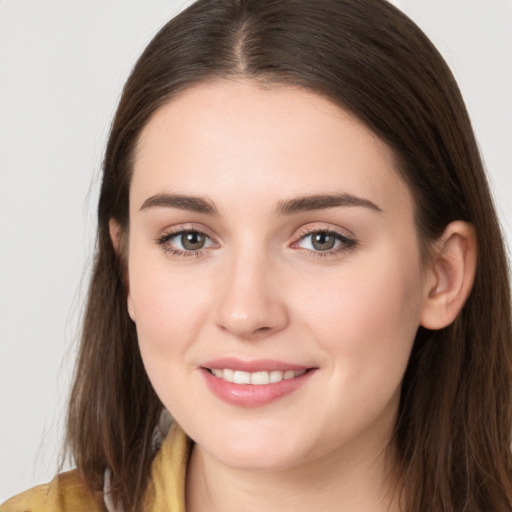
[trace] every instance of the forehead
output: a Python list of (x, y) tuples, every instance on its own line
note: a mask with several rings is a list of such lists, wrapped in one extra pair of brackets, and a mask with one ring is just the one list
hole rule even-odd
[(396, 169), (393, 153), (379, 138), (352, 115), (325, 98), (307, 90), (285, 86), (265, 88), (250, 82), (218, 81), (194, 86), (159, 109), (141, 132), (136, 152), (130, 199), (140, 205), (148, 195), (163, 192), (172, 192), (216, 195), (218, 200), (233, 200), (236, 196), (278, 201), (285, 196), (339, 192), (363, 195), (369, 200), (411, 202), (408, 189)]

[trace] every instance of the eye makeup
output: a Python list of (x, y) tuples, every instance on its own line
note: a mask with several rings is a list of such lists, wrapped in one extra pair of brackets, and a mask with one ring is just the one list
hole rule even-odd
[[(311, 257), (326, 257), (340, 255), (356, 247), (358, 243), (356, 239), (333, 229), (316, 225), (314, 226), (301, 228), (298, 233), (298, 239), (288, 246), (294, 249), (298, 250)], [(165, 233), (156, 239), (156, 243), (163, 249), (165, 253), (174, 257), (198, 257), (204, 254), (207, 250), (218, 248), (219, 244), (208, 234), (204, 230), (191, 226), (181, 225), (175, 229)]]

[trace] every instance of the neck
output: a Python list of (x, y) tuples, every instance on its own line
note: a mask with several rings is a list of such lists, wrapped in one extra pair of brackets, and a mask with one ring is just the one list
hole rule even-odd
[(353, 511), (391, 512), (399, 509), (392, 497), (389, 473), (390, 451), (385, 443), (379, 447), (366, 445), (363, 450), (344, 450), (344, 453), (332, 452), (327, 455), (290, 468), (273, 471), (253, 471), (229, 467), (216, 460), (200, 447), (196, 445), (191, 456), (187, 478), (187, 512), (198, 512), (206, 510), (213, 512), (231, 512), (243, 510), (247, 512), (258, 512), (262, 510), (269, 512), (296, 512), (316, 510), (343, 512)]

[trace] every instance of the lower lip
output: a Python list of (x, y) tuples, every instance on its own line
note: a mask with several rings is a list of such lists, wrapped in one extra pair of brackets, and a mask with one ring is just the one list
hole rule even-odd
[(207, 369), (201, 368), (203, 375), (210, 390), (220, 399), (230, 404), (243, 407), (251, 408), (266, 405), (276, 401), (283, 397), (292, 393), (304, 385), (314, 372), (312, 369), (300, 376), (278, 382), (263, 385), (241, 384), (236, 384), (215, 376)]

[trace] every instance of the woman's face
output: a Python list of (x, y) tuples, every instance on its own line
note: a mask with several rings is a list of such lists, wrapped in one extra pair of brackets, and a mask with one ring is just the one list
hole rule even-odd
[(374, 458), (388, 443), (397, 413), (400, 387), (425, 300), (425, 278), (418, 248), (411, 194), (397, 172), (390, 150), (355, 118), (323, 98), (305, 90), (286, 87), (265, 89), (247, 82), (221, 81), (194, 87), (160, 109), (143, 130), (136, 155), (130, 195), (130, 225), (128, 250), (129, 310), (137, 328), (142, 357), (151, 382), (169, 412), (208, 455), (227, 466), (265, 470), (286, 468), (331, 457)]

